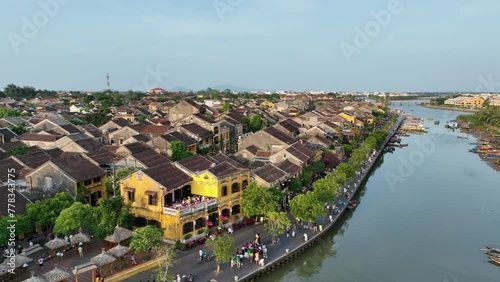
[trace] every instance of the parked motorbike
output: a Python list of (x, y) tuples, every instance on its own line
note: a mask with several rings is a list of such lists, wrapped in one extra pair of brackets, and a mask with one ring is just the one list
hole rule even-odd
[(199, 265), (200, 264), (204, 261), (211, 261), (213, 260), (215, 256), (213, 254), (209, 254), (205, 252), (204, 252), (202, 257), (199, 257), (197, 261)]

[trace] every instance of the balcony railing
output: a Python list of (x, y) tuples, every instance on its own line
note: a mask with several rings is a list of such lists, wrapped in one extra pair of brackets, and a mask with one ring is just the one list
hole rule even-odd
[(176, 208), (173, 206), (167, 207), (163, 207), (163, 211), (165, 215), (166, 214), (176, 216), (184, 216), (193, 213), (201, 211), (217, 205), (218, 204), (217, 199), (212, 199), (196, 204), (192, 204), (188, 206), (179, 206)]

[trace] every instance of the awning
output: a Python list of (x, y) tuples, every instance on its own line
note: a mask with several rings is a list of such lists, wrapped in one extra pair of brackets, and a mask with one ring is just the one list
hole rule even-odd
[(129, 187), (125, 187), (124, 190), (126, 192), (135, 192), (135, 188)]
[(156, 191), (148, 190), (146, 190), (144, 194), (150, 196), (154, 196), (158, 193)]

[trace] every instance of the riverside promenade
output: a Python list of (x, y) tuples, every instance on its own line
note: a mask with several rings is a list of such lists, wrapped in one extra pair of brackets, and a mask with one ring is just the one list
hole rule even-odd
[[(350, 200), (355, 197), (359, 187), (363, 184), (373, 165), (382, 153), (381, 147), (374, 154), (370, 155), (364, 164), (362, 169), (358, 171), (356, 177), (352, 178), (346, 186), (350, 192), (350, 196), (348, 199), (341, 191), (334, 202), (339, 209), (339, 213), (332, 213), (332, 219), (331, 223), (328, 216), (318, 217), (316, 219), (317, 226), (322, 226), (323, 231), (314, 231), (302, 225), (296, 223), (295, 219), (291, 218), (292, 224), (296, 224), (296, 237), (287, 237), (286, 234), (279, 236), (281, 242), (276, 245), (272, 245), (271, 237), (268, 233), (264, 231), (263, 225), (260, 223), (237, 230), (233, 234), (236, 248), (241, 248), (245, 243), (254, 241), (254, 233), (259, 233), (262, 243), (265, 244), (268, 250), (268, 257), (265, 261), (264, 266), (258, 266), (255, 262), (251, 263), (244, 259), (241, 268), (231, 267), (229, 263), (221, 264), (221, 273), (215, 274), (216, 266), (216, 261), (204, 262), (201, 264), (197, 264), (198, 254), (199, 249), (210, 251), (204, 245), (200, 245), (188, 251), (181, 252), (178, 257), (176, 265), (168, 272), (174, 275), (185, 275), (192, 274), (196, 281), (254, 281), (259, 277), (273, 271), (289, 262), (290, 260), (295, 259), (307, 249), (320, 241), (334, 226), (344, 213)], [(129, 275), (117, 275), (113, 277), (108, 277), (106, 281), (142, 282), (153, 281), (154, 273), (151, 269), (126, 278)], [(402, 118), (400, 116), (395, 124), (389, 129), (389, 133), (384, 143), (384, 146), (395, 133), (402, 122)], [(305, 233), (308, 237), (308, 241), (304, 242), (302, 238)]]

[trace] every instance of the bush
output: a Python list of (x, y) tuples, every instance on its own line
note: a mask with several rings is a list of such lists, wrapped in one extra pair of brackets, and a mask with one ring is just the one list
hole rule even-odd
[(223, 219), (222, 224), (227, 224), (229, 222), (226, 218), (226, 220), (224, 220)]
[(197, 231), (198, 236), (199, 235), (202, 234), (204, 232), (204, 228), (200, 229)]
[(186, 248), (186, 244), (183, 243), (179, 241), (176, 241), (175, 246), (176, 249), (179, 250), (184, 251)]
[(192, 236), (192, 234), (190, 233), (185, 235), (184, 234), (184, 239), (187, 240), (191, 238)]

